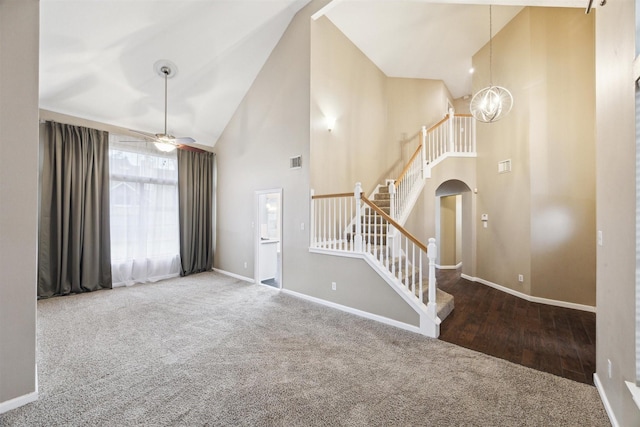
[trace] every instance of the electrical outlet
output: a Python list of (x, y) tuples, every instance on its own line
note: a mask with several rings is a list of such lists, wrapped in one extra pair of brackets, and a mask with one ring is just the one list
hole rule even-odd
[(300, 229), (302, 231), (306, 230), (305, 229), (305, 226), (304, 221), (302, 224), (301, 222)]
[(524, 279), (524, 276), (521, 274), (519, 274), (518, 277), (518, 282), (523, 283)]
[(332, 282), (331, 285), (333, 291), (335, 291), (337, 287), (336, 282)]
[(248, 264), (245, 260), (244, 265), (245, 270), (248, 266)]
[(601, 230), (598, 230), (597, 233), (597, 242), (598, 246), (602, 246), (603, 244), (603, 234)]
[(612, 363), (610, 359), (607, 360), (608, 366), (608, 378), (611, 379), (612, 377)]

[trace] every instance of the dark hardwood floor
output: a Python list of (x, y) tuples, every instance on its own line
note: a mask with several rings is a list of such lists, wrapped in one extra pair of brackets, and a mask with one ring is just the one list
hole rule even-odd
[(441, 325), (440, 339), (452, 343), (535, 369), (547, 372), (577, 381), (593, 385), (593, 375), (595, 371), (595, 344), (596, 314), (592, 313), (530, 302), (475, 282), (471, 282), (461, 278), (458, 270), (442, 270), (437, 273), (438, 287), (454, 296), (455, 309)]

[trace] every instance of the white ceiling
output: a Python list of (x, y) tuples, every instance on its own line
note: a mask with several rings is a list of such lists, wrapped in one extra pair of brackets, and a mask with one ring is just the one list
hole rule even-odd
[[(402, 8), (395, 2), (381, 2), (343, 1), (329, 11), (326, 15), (360, 50), (389, 77), (422, 78), (443, 80), (455, 99), (471, 93), (471, 74), (472, 56), (489, 41), (489, 7), (485, 5), (442, 4), (418, 2), (403, 2)], [(522, 10), (521, 6), (492, 7), (492, 31), (494, 35)]]
[[(163, 80), (152, 68), (156, 60), (169, 59), (178, 66), (178, 74), (169, 81), (169, 132), (177, 136), (191, 136), (203, 147), (213, 147), (292, 18), (310, 0), (41, 0), (40, 61), (40, 108), (130, 129), (154, 133), (161, 132), (163, 127)], [(435, 3), (431, 0), (393, 1), (334, 0), (324, 10), (329, 18), (388, 76), (443, 79), (455, 98), (469, 93), (471, 56), (489, 40), (487, 6), (457, 4), (453, 2)], [(506, 0), (493, 3), (510, 4), (517, 7), (494, 7), (494, 33), (505, 24), (526, 4), (545, 5), (586, 6), (575, 0)], [(482, 5), (489, 0), (469, 0)]]

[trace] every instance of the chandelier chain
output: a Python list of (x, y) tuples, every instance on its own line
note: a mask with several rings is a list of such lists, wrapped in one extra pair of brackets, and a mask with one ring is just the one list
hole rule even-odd
[(490, 17), (489, 24), (489, 32), (490, 40), (489, 38), (490, 56), (490, 62), (489, 66), (490, 70), (490, 86), (493, 86), (492, 79), (492, 50), (493, 52), (492, 45), (492, 6), (490, 3), (489, 8), (489, 19)]

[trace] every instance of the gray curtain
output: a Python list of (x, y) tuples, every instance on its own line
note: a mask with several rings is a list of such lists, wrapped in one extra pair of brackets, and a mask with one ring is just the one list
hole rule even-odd
[(47, 297), (98, 290), (112, 287), (110, 251), (108, 133), (87, 128), (51, 122), (46, 123), (43, 138), (38, 267), (38, 297)]
[(178, 150), (178, 177), (180, 238), (181, 276), (211, 270), (213, 266), (213, 220), (215, 165), (215, 157), (214, 153)]

